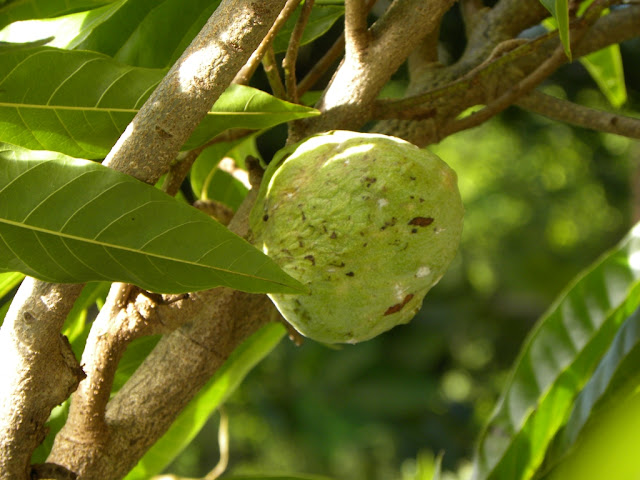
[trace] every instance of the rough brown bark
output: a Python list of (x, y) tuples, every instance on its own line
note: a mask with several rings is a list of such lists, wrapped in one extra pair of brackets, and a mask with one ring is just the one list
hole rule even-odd
[[(297, 137), (289, 140), (294, 141), (310, 134), (331, 129), (346, 129), (357, 130), (371, 118), (373, 103), (382, 88), (414, 49), (418, 46), (423, 38), (438, 28), (442, 17), (456, 0), (447, 0), (427, 2), (422, 0), (395, 0), (384, 15), (364, 33), (361, 19), (353, 28), (346, 26), (346, 30), (351, 32), (351, 38), (346, 43), (345, 57), (316, 107), (322, 111), (324, 115), (300, 122), (301, 128), (296, 129)], [(356, 12), (350, 18), (355, 19), (361, 18), (354, 6)]]
[(53, 285), (27, 278), (16, 295), (0, 332), (0, 355), (2, 359), (2, 379), (0, 394), (0, 478), (21, 480), (29, 478), (31, 454), (47, 435), (44, 426), (53, 407), (63, 402), (77, 386), (84, 375), (66, 339), (60, 333), (64, 321), (82, 287), (78, 284), (72, 287)]

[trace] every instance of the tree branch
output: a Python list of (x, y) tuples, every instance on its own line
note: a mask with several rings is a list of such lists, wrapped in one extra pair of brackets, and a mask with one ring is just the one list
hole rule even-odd
[[(560, 47), (556, 32), (552, 32), (524, 44), (518, 40), (507, 40), (495, 46), (481, 65), (468, 59), (447, 67), (435, 67), (412, 84), (411, 93), (416, 93), (420, 81), (424, 93), (397, 102), (404, 102), (407, 107), (401, 115), (412, 120), (396, 120), (380, 122), (374, 130), (378, 132), (401, 137), (418, 145), (423, 146), (439, 141), (454, 130), (442, 130), (442, 125), (449, 123), (467, 108), (476, 105), (493, 103), (539, 67)], [(573, 50), (574, 59), (613, 44), (622, 42), (640, 34), (640, 6), (634, 5), (615, 10), (596, 20)], [(455, 75), (472, 65), (477, 65), (460, 78)], [(482, 117), (472, 119), (462, 119), (470, 126), (472, 121), (481, 123)], [(515, 48), (502, 53), (502, 45), (511, 45)], [(384, 109), (393, 102), (381, 102), (377, 104)], [(429, 90), (430, 84), (439, 86)], [(455, 128), (462, 127), (464, 123), (458, 123)], [(516, 101), (519, 93), (511, 100)], [(376, 112), (385, 115), (384, 110)]]
[(358, 56), (363, 54), (366, 50), (369, 44), (369, 35), (367, 21), (367, 17), (368, 11), (365, 0), (345, 0), (345, 48), (347, 56), (353, 55)]
[(149, 183), (153, 184), (167, 171), (183, 145), (220, 95), (227, 87), (254, 50), (258, 47), (284, 6), (285, 0), (258, 3), (250, 0), (234, 1), (226, 0), (221, 3), (202, 30), (174, 65), (157, 88), (132, 121), (105, 160), (104, 164)]
[(536, 91), (533, 91), (520, 99), (515, 103), (521, 107), (532, 112), (557, 120), (579, 126), (599, 131), (640, 139), (640, 119), (616, 114), (583, 106)]
[(272, 46), (270, 46), (265, 53), (262, 60), (263, 68), (268, 82), (274, 96), (283, 100), (287, 99), (287, 93), (279, 71), (274, 50)]
[(282, 64), (284, 72), (287, 95), (289, 102), (298, 103), (298, 98), (296, 72), (295, 68), (298, 56), (298, 52), (303, 33), (312, 10), (314, 4), (314, 0), (306, 0), (301, 12), (300, 16), (292, 32), (286, 53)]
[(65, 337), (60, 334), (65, 319), (84, 285), (57, 285), (26, 278), (14, 298), (0, 331), (0, 352), (2, 368), (2, 382), (0, 386), (0, 477), (25, 480), (30, 478), (30, 460), (34, 450), (42, 441), (46, 434), (44, 427), (53, 407), (63, 402), (77, 387), (84, 375)]
[[(364, 54), (355, 56), (346, 56), (316, 107), (324, 112), (320, 116), (300, 122), (303, 127), (298, 133), (298, 137), (306, 136), (316, 132), (332, 129), (347, 129), (356, 130), (371, 118), (371, 106), (380, 91), (400, 65), (404, 62), (409, 54), (428, 34), (437, 29), (442, 17), (455, 0), (444, 0), (436, 2), (425, 2), (421, 0), (395, 0), (381, 18), (369, 30), (371, 40)], [(292, 137), (291, 142), (299, 139)]]
[(288, 0), (271, 28), (258, 47), (251, 56), (248, 61), (240, 70), (237, 74), (232, 83), (247, 85), (265, 55), (271, 47), (274, 39), (283, 26), (289, 18), (295, 11), (301, 0)]

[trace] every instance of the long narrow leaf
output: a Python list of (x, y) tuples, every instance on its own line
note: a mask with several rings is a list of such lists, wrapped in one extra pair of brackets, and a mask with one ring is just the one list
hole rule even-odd
[(572, 57), (570, 47), (569, 11), (568, 4), (568, 0), (540, 0), (541, 4), (551, 13), (552, 17), (555, 21), (555, 26), (557, 26), (559, 34), (565, 53), (570, 61)]
[[(69, 51), (46, 47), (21, 48), (0, 50), (0, 141), (31, 149), (61, 152), (74, 157), (93, 159), (104, 158), (144, 102), (165, 74), (164, 70), (140, 68), (121, 64), (103, 55), (85, 51)], [(253, 88), (234, 85), (223, 94), (183, 148), (195, 148), (228, 128), (267, 128), (284, 122), (319, 114), (316, 110), (282, 101)]]
[(72, 159), (43, 161), (0, 159), (0, 272), (17, 271), (51, 282), (82, 282), (96, 280), (122, 281), (135, 284), (148, 290), (168, 293), (202, 290), (222, 285), (250, 292), (299, 291), (300, 284), (287, 275), (270, 259), (246, 242), (206, 215), (150, 186), (96, 163)]
[(126, 480), (145, 480), (161, 472), (196, 436), (208, 419), (240, 384), (249, 371), (267, 355), (279, 342), (285, 334), (285, 330), (281, 324), (272, 323), (265, 326), (246, 340), (241, 346), (236, 349), (214, 376), (189, 404), (183, 411), (163, 437), (150, 449), (126, 478)]
[(639, 383), (638, 361), (640, 360), (640, 310), (636, 310), (624, 323), (617, 333), (614, 340), (587, 384), (577, 397), (570, 416), (552, 451), (548, 455), (547, 470), (560, 461), (569, 454), (590, 421), (598, 418), (600, 413), (608, 411), (628, 395), (628, 392), (637, 390)]
[(480, 440), (474, 467), (474, 479), (504, 479), (517, 480), (531, 478), (542, 461), (553, 437), (567, 420), (575, 398), (588, 380), (596, 365), (609, 346), (619, 328), (640, 303), (640, 264), (638, 260), (640, 253), (640, 228), (636, 228), (619, 246), (600, 260), (571, 286), (540, 321), (525, 343), (496, 409)]
[(25, 275), (15, 272), (0, 273), (0, 299), (6, 295), (22, 281)]

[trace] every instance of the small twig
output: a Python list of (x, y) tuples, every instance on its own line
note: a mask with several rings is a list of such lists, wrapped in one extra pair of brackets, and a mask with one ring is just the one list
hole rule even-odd
[(369, 35), (367, 21), (367, 17), (368, 11), (365, 0), (345, 0), (345, 47), (347, 55), (359, 55), (367, 49), (369, 42)]
[[(343, 53), (345, 48), (345, 36), (343, 32), (320, 59), (314, 65), (305, 76), (298, 84), (298, 95), (301, 96), (312, 88), (327, 71), (333, 66)], [(377, 1), (375, 0), (368, 0), (366, 7), (368, 13)]]
[(583, 106), (536, 91), (532, 92), (518, 100), (517, 105), (527, 110), (543, 115), (547, 117), (587, 128), (628, 137), (640, 139), (640, 119), (611, 113)]
[(286, 90), (281, 78), (276, 59), (274, 49), (270, 46), (267, 50), (262, 60), (263, 68), (270, 86), (273, 94), (278, 98), (283, 99), (287, 98)]
[(275, 37), (288, 19), (293, 13), (299, 4), (301, 0), (288, 0), (271, 28), (258, 47), (251, 56), (247, 62), (240, 70), (235, 77), (232, 83), (246, 85), (252, 77), (262, 60), (265, 54), (271, 45)]
[(334, 43), (313, 67), (309, 71), (301, 81), (298, 86), (298, 95), (301, 96), (306, 92), (310, 90), (329, 69), (338, 59), (343, 54), (345, 46), (344, 32)]
[(288, 47), (282, 65), (284, 70), (285, 82), (287, 92), (288, 100), (295, 103), (298, 103), (297, 82), (295, 69), (299, 48), (303, 33), (314, 5), (314, 0), (306, 0), (300, 15), (292, 32)]
[(204, 480), (214, 480), (224, 473), (228, 465), (229, 459), (229, 433), (228, 416), (222, 405), (219, 409), (220, 417), (218, 436), (218, 440), (220, 456), (218, 463), (204, 478)]

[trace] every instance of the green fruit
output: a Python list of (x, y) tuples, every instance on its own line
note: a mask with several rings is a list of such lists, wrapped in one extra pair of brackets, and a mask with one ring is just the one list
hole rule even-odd
[(394, 137), (343, 131), (334, 131), (314, 136), (280, 151), (268, 167), (250, 218), (253, 242), (280, 265), (286, 272), (309, 288), (309, 295), (274, 294), (270, 297), (284, 317), (303, 335), (325, 343), (354, 343), (369, 339), (397, 325), (409, 322), (419, 309), (428, 290), (437, 283), (456, 254), (462, 230), (463, 208), (458, 190), (456, 173), (434, 154)]

